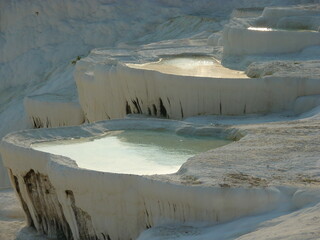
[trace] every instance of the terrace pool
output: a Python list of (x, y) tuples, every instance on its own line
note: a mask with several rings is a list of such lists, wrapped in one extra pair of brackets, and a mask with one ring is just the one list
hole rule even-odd
[(167, 174), (176, 172), (185, 161), (196, 154), (228, 144), (230, 141), (213, 137), (201, 136), (183, 136), (167, 131), (143, 130), (123, 130), (119, 131), (110, 131), (105, 136), (94, 139), (87, 139), (49, 142), (32, 145), (33, 148), (40, 151), (47, 152), (68, 157), (76, 161), (79, 167), (100, 171), (107, 172), (142, 175), (161, 174)]
[(222, 66), (220, 62), (215, 59), (211, 57), (203, 56), (188, 56), (186, 57), (180, 57), (162, 58), (157, 62), (153, 62), (142, 64), (127, 64), (128, 67), (137, 69), (141, 69), (157, 71), (162, 73), (169, 74), (187, 76), (205, 77), (218, 78), (248, 78), (246, 74), (242, 71), (233, 70)]

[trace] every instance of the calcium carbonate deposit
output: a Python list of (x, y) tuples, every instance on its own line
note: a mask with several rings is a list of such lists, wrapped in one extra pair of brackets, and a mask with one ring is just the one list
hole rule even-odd
[(130, 240), (195, 240), (260, 239), (267, 240), (320, 239), (320, 0), (154, 0), (124, 1), (102, 0), (55, 1), (41, 0), (0, 0), (0, 151), (0, 240)]

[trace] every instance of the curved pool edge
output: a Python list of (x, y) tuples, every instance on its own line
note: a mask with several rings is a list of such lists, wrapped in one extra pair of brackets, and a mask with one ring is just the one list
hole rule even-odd
[[(178, 130), (182, 133), (196, 132), (193, 124), (171, 120), (151, 119), (126, 119), (122, 120), (112, 120), (80, 126), (57, 129), (49, 129), (27, 130), (7, 135), (3, 140), (1, 146), (1, 152), (13, 185), (27, 216), (28, 224), (35, 227), (38, 231), (46, 234), (50, 237), (62, 236), (68, 239), (134, 239), (144, 230), (167, 221), (184, 223), (193, 222), (204, 222), (210, 224), (215, 224), (224, 222), (244, 216), (260, 213), (276, 209), (286, 203), (290, 202), (297, 188), (285, 191), (281, 188), (274, 186), (257, 186), (253, 187), (237, 186), (210, 185), (199, 182), (181, 182), (174, 180), (181, 173), (159, 176), (142, 176), (101, 172), (78, 168), (73, 160), (43, 152), (36, 151), (30, 148), (31, 144), (35, 142), (60, 139), (95, 136), (103, 134), (105, 130), (129, 128)], [(225, 126), (213, 126), (197, 125), (199, 134), (206, 132), (225, 134), (231, 137), (239, 136), (240, 132), (244, 134), (243, 130)], [(234, 144), (242, 144), (241, 140)], [(197, 157), (188, 161), (196, 161)]]

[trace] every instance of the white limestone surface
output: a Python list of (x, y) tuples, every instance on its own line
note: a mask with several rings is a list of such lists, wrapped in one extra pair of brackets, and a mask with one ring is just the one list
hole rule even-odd
[(206, 226), (194, 224), (186, 224), (182, 225), (178, 224), (164, 225), (149, 229), (145, 231), (139, 236), (138, 240), (178, 240), (220, 240), (224, 239), (247, 240), (257, 240), (255, 239), (271, 240), (278, 239), (276, 240), (318, 239), (320, 235), (320, 232), (318, 228), (319, 220), (319, 204), (309, 206), (293, 211), (293, 212), (285, 210), (275, 211), (269, 213), (241, 218), (228, 223), (214, 226)]
[(213, 226), (209, 226), (198, 224), (174, 224), (170, 225), (166, 224), (145, 231), (139, 236), (138, 240), (147, 239), (161, 240), (164, 239), (178, 239), (182, 240), (193, 239), (214, 240), (229, 239), (276, 239), (280, 240), (287, 239), (317, 239), (320, 234), (319, 230), (316, 226), (319, 222), (319, 203), (317, 204), (311, 204), (307, 205), (302, 208), (293, 209), (287, 208), (282, 208), (266, 213), (242, 218), (223, 224)]
[(259, 17), (263, 11), (264, 9), (265, 8), (254, 7), (248, 8), (238, 8), (233, 10), (231, 14), (230, 18), (248, 18)]
[(310, 96), (306, 96), (297, 98), (296, 103), (295, 101), (294, 112), (297, 114), (301, 114), (307, 112), (316, 107), (320, 105), (320, 96), (318, 95), (312, 95)]
[(24, 99), (24, 103), (25, 109), (27, 113), (28, 119), (34, 128), (67, 126), (78, 125), (84, 123), (84, 117), (83, 112), (78, 102), (72, 101), (71, 97), (55, 94), (49, 94), (45, 94), (29, 96)]

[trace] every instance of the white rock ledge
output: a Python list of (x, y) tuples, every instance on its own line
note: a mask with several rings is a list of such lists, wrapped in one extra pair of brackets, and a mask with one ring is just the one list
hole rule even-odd
[(84, 115), (79, 103), (71, 100), (70, 97), (56, 94), (42, 94), (40, 95), (34, 95), (25, 97), (24, 102), (25, 109), (27, 113), (29, 121), (34, 128), (40, 128), (57, 127), (79, 125), (84, 123)]
[(240, 20), (236, 14), (236, 18), (232, 19), (229, 24), (224, 27), (223, 34), (223, 52), (224, 56), (240, 56), (256, 54), (277, 54), (298, 52), (308, 47), (320, 45), (320, 34), (319, 29), (320, 17), (319, 19), (320, 11), (319, 4), (315, 4), (308, 7), (301, 6), (277, 8), (269, 7), (265, 7), (260, 17), (250, 19), (247, 21)]
[[(186, 57), (196, 59), (200, 56), (208, 58), (213, 57), (204, 53), (207, 49), (193, 48), (193, 55), (190, 53), (183, 55), (179, 52), (185, 49), (175, 49), (175, 53), (167, 54), (172, 50), (164, 49), (157, 49), (158, 53), (150, 52), (143, 50), (137, 55), (128, 50), (95, 50), (87, 57), (80, 60), (76, 65), (75, 78), (78, 90), (79, 100), (87, 121), (92, 122), (101, 120), (122, 118), (131, 113), (142, 114), (179, 120), (191, 116), (215, 114), (222, 115), (238, 115), (277, 112), (288, 110), (293, 110), (296, 97), (320, 94), (320, 87), (318, 78), (300, 76), (296, 77), (290, 76), (265, 76), (261, 78), (248, 78), (245, 74), (223, 67), (217, 61), (216, 66), (212, 64), (210, 72), (200, 76), (192, 74), (180, 74), (189, 70), (184, 69), (178, 71), (177, 67), (159, 65), (155, 63), (162, 54), (167, 53), (166, 58), (171, 59)], [(136, 64), (140, 61), (144, 64)]]
[[(169, 175), (142, 176), (101, 172), (78, 168), (75, 162), (68, 158), (38, 151), (31, 148), (31, 144), (46, 141), (99, 136), (109, 130), (132, 129), (165, 129), (177, 132), (181, 134), (213, 134), (235, 139), (240, 138), (246, 130), (249, 134), (242, 139), (251, 138), (255, 136), (249, 128), (244, 126), (242, 130), (228, 127), (197, 125), (176, 121), (149, 119), (124, 119), (126, 120), (107, 121), (94, 124), (59, 129), (50, 129), (28, 130), (7, 135), (2, 141), (1, 150), (5, 165), (8, 169), (11, 180), (25, 212), (30, 226), (34, 226), (38, 231), (46, 234), (50, 237), (59, 237), (69, 239), (134, 239), (144, 230), (168, 221), (184, 223), (197, 221), (212, 224), (220, 223), (240, 217), (276, 209), (285, 203), (299, 208), (299, 202), (305, 204), (316, 200), (314, 196), (305, 198), (301, 195), (296, 203), (293, 196), (297, 189), (297, 183), (287, 182), (292, 187), (288, 188), (276, 188), (271, 179), (263, 179), (242, 173), (228, 173), (223, 177), (216, 162), (209, 157), (203, 166), (203, 157), (195, 157), (190, 159), (178, 173)], [(235, 143), (222, 147), (221, 151), (233, 151), (233, 147), (242, 147), (242, 141), (244, 145), (244, 151), (239, 151), (237, 158), (241, 163), (241, 159), (246, 153), (247, 141), (241, 140)], [(216, 150), (206, 153), (214, 157)], [(227, 175), (234, 179), (229, 181), (225, 180)], [(269, 132), (258, 127), (256, 131)], [(262, 144), (268, 148), (268, 139)], [(250, 144), (251, 150), (258, 147)], [(267, 149), (260, 148), (261, 153)], [(201, 170), (196, 166), (201, 164)], [(234, 180), (241, 181), (236, 184)]]
[(311, 46), (320, 45), (320, 32), (310, 31), (279, 30), (273, 29), (268, 30), (270, 31), (264, 31), (265, 28), (254, 28), (250, 29), (238, 28), (230, 26), (232, 27), (225, 27), (223, 35), (224, 51), (224, 55), (239, 55), (239, 56), (255, 54), (273, 54), (288, 53), (297, 52)]

